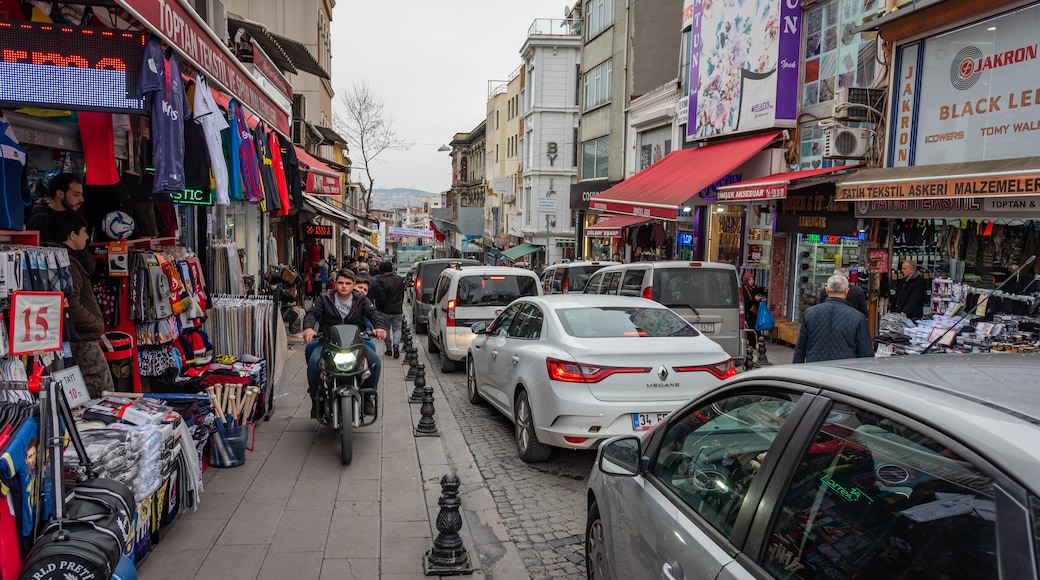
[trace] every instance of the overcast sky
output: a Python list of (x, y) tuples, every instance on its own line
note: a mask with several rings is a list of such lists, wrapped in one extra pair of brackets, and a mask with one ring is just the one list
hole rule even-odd
[(473, 130), (486, 116), (488, 80), (503, 80), (521, 64), (519, 52), (534, 19), (564, 19), (566, 2), (561, 0), (442, 0), (438, 2), (397, 2), (386, 0), (339, 0), (334, 10), (332, 26), (332, 81), (335, 92), (334, 110), (340, 109), (339, 98), (354, 81), (367, 82), (373, 92), (383, 100), (400, 138), (416, 144), (408, 151), (385, 151), (372, 166), (376, 188), (410, 187), (435, 193), (451, 188), (451, 156), (436, 149), (450, 141), (455, 133)]

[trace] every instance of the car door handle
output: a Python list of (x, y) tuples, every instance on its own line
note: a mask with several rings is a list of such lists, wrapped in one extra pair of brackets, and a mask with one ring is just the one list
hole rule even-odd
[(519, 361), (519, 357), (517, 355), (513, 355), (511, 358), (513, 364), (516, 365), (517, 365)]
[(684, 580), (684, 573), (681, 565), (677, 562), (663, 564), (662, 571), (665, 578), (669, 580)]
[(491, 357), (493, 358), (497, 358), (498, 354), (498, 352), (497, 350), (493, 350), (492, 352), (491, 350)]

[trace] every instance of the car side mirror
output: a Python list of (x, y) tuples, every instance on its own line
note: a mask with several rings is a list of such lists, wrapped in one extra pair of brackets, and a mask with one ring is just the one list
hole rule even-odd
[(640, 462), (640, 441), (638, 437), (632, 436), (623, 436), (609, 440), (600, 447), (598, 466), (603, 473), (611, 475), (634, 476), (639, 472)]
[(482, 321), (473, 324), (470, 328), (472, 333), (478, 335), (487, 333), (488, 323)]

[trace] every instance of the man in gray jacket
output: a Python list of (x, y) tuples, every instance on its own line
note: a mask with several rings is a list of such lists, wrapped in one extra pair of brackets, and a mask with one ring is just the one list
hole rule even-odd
[(812, 362), (853, 358), (872, 357), (874, 354), (865, 316), (846, 302), (849, 286), (848, 279), (838, 273), (828, 279), (826, 290), (827, 298), (824, 302), (807, 309), (803, 315), (793, 359), (794, 363)]

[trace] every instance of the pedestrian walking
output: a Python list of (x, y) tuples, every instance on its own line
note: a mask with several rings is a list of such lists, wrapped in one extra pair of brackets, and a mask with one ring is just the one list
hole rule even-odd
[[(865, 293), (861, 287), (850, 282), (848, 294), (846, 298), (848, 304), (866, 316), (868, 315), (868, 305)], [(837, 268), (832, 274), (841, 275), (849, 279), (849, 272), (848, 268)], [(818, 302), (823, 303), (827, 297), (826, 285), (820, 290)]]
[(826, 290), (827, 298), (824, 302), (811, 307), (804, 312), (792, 362), (799, 363), (854, 358), (873, 357), (873, 350), (865, 316), (847, 303), (846, 298), (849, 291), (849, 282), (843, 275), (835, 274), (828, 279)]
[(400, 355), (401, 330), (403, 316), (404, 280), (394, 272), (394, 263), (385, 260), (380, 267), (382, 273), (375, 282), (378, 289), (375, 296), (377, 308), (389, 322), (390, 329), (385, 340), (386, 347), (385, 354), (392, 355), (396, 360)]

